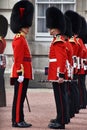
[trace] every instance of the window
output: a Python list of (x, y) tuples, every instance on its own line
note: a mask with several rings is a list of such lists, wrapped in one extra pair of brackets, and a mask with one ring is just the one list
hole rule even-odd
[(35, 0), (35, 6), (36, 4), (35, 8), (36, 6), (35, 11), (35, 40), (46, 40), (47, 41), (48, 40), (49, 42), (50, 36), (48, 32), (48, 29), (46, 27), (46, 16), (45, 18), (46, 13), (46, 9), (51, 6), (55, 6), (61, 10), (62, 12), (66, 12), (65, 11), (70, 9), (71, 10), (75, 10), (75, 8), (76, 0)]

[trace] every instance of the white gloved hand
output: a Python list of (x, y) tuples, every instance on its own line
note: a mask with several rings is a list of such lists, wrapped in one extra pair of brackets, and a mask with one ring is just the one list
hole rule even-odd
[(24, 76), (19, 76), (17, 80), (20, 84), (21, 83), (24, 81)]

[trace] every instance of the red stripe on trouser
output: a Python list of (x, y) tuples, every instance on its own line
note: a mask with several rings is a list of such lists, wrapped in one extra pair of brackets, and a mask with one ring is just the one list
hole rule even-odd
[(23, 83), (19, 83), (18, 95), (17, 99), (16, 108), (16, 121), (17, 123), (20, 122), (20, 104), (22, 92)]

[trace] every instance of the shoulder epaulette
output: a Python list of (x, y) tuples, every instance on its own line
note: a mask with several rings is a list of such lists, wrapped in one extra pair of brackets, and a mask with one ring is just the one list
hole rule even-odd
[(0, 36), (0, 41), (4, 42), (3, 41), (2, 36)]
[(65, 42), (64, 38), (60, 35), (56, 36), (56, 37), (53, 43), (59, 42), (63, 42), (64, 43)]
[(72, 36), (69, 40), (69, 42), (70, 42), (73, 43), (71, 42), (76, 43), (75, 40), (74, 36), (73, 38)]
[(23, 33), (17, 33), (16, 36), (16, 38), (18, 38), (22, 36), (24, 37)]
[(16, 38), (18, 38), (22, 35), (19, 33), (18, 33), (16, 34)]

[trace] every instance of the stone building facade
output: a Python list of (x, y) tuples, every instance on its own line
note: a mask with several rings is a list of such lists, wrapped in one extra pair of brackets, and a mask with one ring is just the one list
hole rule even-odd
[[(51, 38), (46, 28), (45, 21), (45, 12), (47, 7), (50, 6), (56, 6), (62, 10), (63, 12), (67, 10), (67, 9), (71, 9), (76, 11), (87, 19), (87, 0), (30, 0), (34, 5), (35, 6), (34, 15), (33, 24), (27, 37), (28, 42), (31, 50), (33, 65), (34, 75), (39, 79), (44, 77), (44, 69), (47, 65), (48, 67), (48, 57), (49, 47), (51, 39)], [(6, 48), (5, 53), (7, 57), (7, 65), (5, 73), (9, 75), (11, 71), (11, 67), (13, 62), (13, 58), (12, 45), (11, 47), (12, 40), (14, 36), (10, 29), (10, 20), (11, 10), (14, 4), (20, 0), (0, 0), (0, 14), (2, 14), (8, 19), (9, 25), (8, 32), (6, 38), (7, 44)], [(32, 85), (30, 86), (34, 86), (36, 84), (31, 83)], [(6, 81), (7, 83), (7, 80)]]

